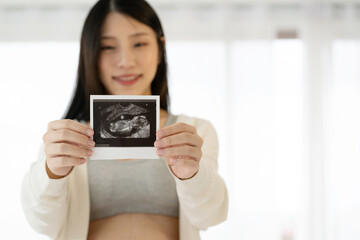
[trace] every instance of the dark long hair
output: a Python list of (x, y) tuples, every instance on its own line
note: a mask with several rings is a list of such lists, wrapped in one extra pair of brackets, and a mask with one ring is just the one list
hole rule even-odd
[(73, 97), (70, 103), (67, 111), (64, 117), (66, 119), (73, 119), (89, 121), (90, 117), (90, 95), (103, 95), (107, 94), (105, 88), (100, 79), (97, 62), (99, 56), (100, 48), (101, 29), (106, 17), (110, 12), (115, 11), (119, 13), (127, 15), (150, 27), (155, 31), (161, 57), (154, 80), (151, 85), (151, 91), (153, 95), (160, 95), (160, 107), (169, 112), (170, 105), (167, 78), (167, 63), (165, 46), (161, 39), (164, 37), (163, 31), (159, 18), (151, 6), (144, 0), (99, 0), (90, 11), (85, 21), (81, 37), (79, 62), (77, 76), (77, 81)]

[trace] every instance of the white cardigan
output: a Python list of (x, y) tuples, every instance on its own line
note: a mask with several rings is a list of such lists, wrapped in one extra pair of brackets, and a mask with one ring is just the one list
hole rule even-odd
[[(82, 240), (87, 238), (90, 216), (90, 202), (87, 169), (87, 164), (75, 167), (69, 175), (61, 179), (50, 179), (47, 174), (45, 168), (45, 156), (43, 146), (42, 146), (39, 153), (38, 160), (32, 164), (29, 171), (24, 178), (21, 191), (21, 199), (24, 212), (29, 223), (33, 229), (40, 233), (47, 235), (52, 239), (71, 240)], [(198, 173), (192, 178), (188, 180), (180, 180), (169, 171), (175, 179), (177, 192), (179, 200), (179, 210), (180, 240), (196, 240), (200, 239), (199, 230), (204, 230), (223, 221), (227, 218), (228, 206), (228, 195), (226, 187), (223, 180), (217, 173), (218, 165), (217, 161), (218, 153), (218, 142), (215, 130), (211, 123), (202, 119), (194, 118), (183, 115), (179, 115), (176, 122), (184, 122), (196, 127), (199, 136), (205, 140), (202, 149), (203, 155), (200, 162), (200, 167)]]

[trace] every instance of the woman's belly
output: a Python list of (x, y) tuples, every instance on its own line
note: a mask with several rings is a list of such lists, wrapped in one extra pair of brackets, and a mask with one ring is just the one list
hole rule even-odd
[(138, 213), (129, 213), (125, 214), (121, 214), (106, 218), (93, 221), (90, 222), (88, 236), (88, 240), (126, 240), (179, 240), (179, 223), (178, 219), (179, 218), (161, 215)]

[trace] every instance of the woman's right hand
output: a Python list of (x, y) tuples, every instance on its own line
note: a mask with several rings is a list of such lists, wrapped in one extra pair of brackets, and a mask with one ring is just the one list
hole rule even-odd
[(47, 173), (50, 178), (61, 178), (69, 174), (74, 166), (82, 164), (86, 162), (86, 157), (92, 156), (92, 149), (96, 143), (90, 137), (95, 133), (92, 129), (85, 125), (73, 120), (66, 119), (64, 120), (56, 120), (49, 123), (47, 131), (43, 136), (44, 146), (45, 146), (46, 166)]

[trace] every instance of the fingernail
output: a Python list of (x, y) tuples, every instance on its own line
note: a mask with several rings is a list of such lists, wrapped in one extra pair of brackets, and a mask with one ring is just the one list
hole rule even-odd
[(82, 158), (84, 159), (81, 159), (81, 163), (85, 163), (86, 159)]
[(162, 155), (164, 152), (164, 150), (157, 150), (157, 154), (160, 155)]
[(94, 141), (90, 139), (89, 141), (88, 139), (88, 145), (92, 147), (95, 146), (95, 142)]
[(156, 133), (156, 134), (158, 138), (160, 138), (164, 135), (163, 130), (162, 132), (161, 130)]
[(86, 133), (89, 137), (93, 135), (93, 130), (89, 128), (86, 130)]
[(87, 150), (86, 154), (87, 152), (87, 156), (91, 156), (92, 155), (92, 151), (91, 150)]
[(171, 159), (170, 160), (171, 165), (172, 164), (176, 164), (177, 160), (173, 158)]
[(162, 141), (158, 140), (156, 141), (155, 142), (155, 147), (161, 147), (162, 145)]

